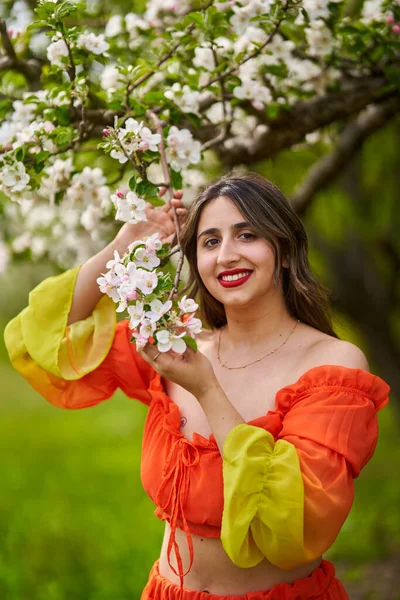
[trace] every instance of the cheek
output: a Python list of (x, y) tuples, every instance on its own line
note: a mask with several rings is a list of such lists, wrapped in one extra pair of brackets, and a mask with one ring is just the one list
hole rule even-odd
[(197, 268), (200, 275), (203, 279), (204, 276), (209, 274), (212, 268), (210, 257), (205, 254), (201, 252), (197, 254)]

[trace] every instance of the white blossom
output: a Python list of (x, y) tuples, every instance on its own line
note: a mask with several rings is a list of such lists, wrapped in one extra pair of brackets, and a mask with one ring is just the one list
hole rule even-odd
[(128, 307), (127, 310), (130, 316), (130, 329), (136, 329), (141, 322), (144, 317), (144, 306), (143, 302), (137, 301), (135, 304)]
[(123, 87), (124, 84), (121, 80), (121, 75), (115, 64), (105, 66), (101, 74), (100, 80), (100, 84), (103, 89), (107, 91), (112, 92), (119, 88)]
[(4, 273), (6, 270), (10, 262), (11, 254), (8, 245), (4, 244), (6, 243), (0, 239), (0, 275)]
[(159, 240), (159, 236), (158, 232), (157, 232), (146, 238), (145, 243), (147, 250), (155, 252), (161, 249), (162, 247), (162, 243), (160, 239)]
[(51, 64), (64, 68), (68, 68), (68, 61), (61, 60), (69, 56), (68, 47), (63, 39), (59, 39), (53, 42), (48, 46), (47, 51), (47, 56)]
[(117, 195), (112, 195), (111, 199), (117, 210), (115, 219), (125, 222), (134, 223), (147, 220), (146, 213), (145, 215), (146, 202), (135, 193), (131, 191), (127, 193), (126, 198), (121, 198)]
[(184, 85), (182, 89), (180, 82), (177, 82), (172, 85), (172, 87), (164, 92), (165, 97), (166, 97), (172, 101), (184, 112), (188, 112), (197, 113), (199, 106), (199, 99), (201, 95), (200, 92), (191, 89), (188, 85)]
[(34, 260), (38, 259), (44, 256), (48, 249), (49, 241), (48, 237), (40, 236), (34, 236), (31, 241), (30, 248), (32, 255)]
[[(234, 96), (240, 99), (244, 99), (256, 101), (261, 104), (268, 104), (272, 99), (272, 97), (269, 89), (261, 84), (259, 81), (253, 80), (246, 80), (248, 81), (243, 81), (241, 86), (236, 86), (233, 91)], [(263, 106), (256, 106), (256, 108), (260, 108)]]
[(156, 326), (157, 325), (148, 319), (146, 318), (142, 320), (141, 325), (139, 330), (140, 334), (141, 337), (147, 339), (151, 336), (152, 336), (155, 330)]
[(193, 299), (189, 298), (188, 299), (186, 295), (179, 301), (178, 300), (178, 305), (182, 312), (185, 313), (190, 313), (194, 312), (198, 309), (198, 305)]
[(148, 30), (150, 26), (149, 22), (141, 17), (135, 13), (128, 13), (125, 17), (126, 28), (133, 38), (138, 34), (138, 29), (144, 30)]
[(102, 217), (102, 212), (99, 206), (97, 206), (90, 204), (82, 214), (81, 217), (80, 222), (85, 229), (89, 232), (94, 231), (98, 226), (99, 222)]
[(150, 251), (144, 247), (140, 247), (135, 251), (134, 255), (134, 259), (136, 266), (148, 269), (153, 269), (160, 265), (160, 260), (154, 252)]
[(12, 250), (16, 253), (18, 254), (23, 252), (29, 248), (31, 244), (32, 237), (30, 233), (26, 232), (25, 232), (20, 235), (14, 238), (11, 244)]
[(5, 165), (2, 169), (2, 179), (0, 187), (5, 194), (20, 192), (26, 188), (30, 180), (29, 176), (26, 172), (24, 164), (22, 162), (18, 162), (12, 165)]
[(202, 323), (200, 319), (196, 318), (191, 314), (188, 319), (184, 321), (184, 325), (185, 327), (188, 331), (189, 335), (193, 336), (202, 332)]
[(178, 353), (184, 353), (186, 349), (186, 344), (182, 338), (186, 334), (175, 335), (167, 330), (161, 330), (157, 332), (157, 347), (159, 352), (167, 352), (172, 349), (174, 351)]
[(156, 287), (158, 283), (158, 278), (157, 274), (153, 271), (149, 271), (138, 268), (137, 271), (137, 279), (136, 286), (143, 294), (147, 295), (153, 292)]
[(340, 2), (343, 0), (303, 0), (303, 7), (307, 12), (311, 22), (315, 19), (325, 19), (329, 17), (330, 13), (328, 6), (330, 2)]
[(91, 32), (89, 33), (81, 34), (78, 38), (77, 42), (77, 46), (91, 52), (96, 55), (100, 55), (105, 53), (109, 48), (108, 42), (104, 38), (104, 34), (96, 35)]
[(105, 36), (111, 38), (109, 37), (114, 37), (120, 35), (123, 31), (123, 19), (121, 14), (117, 14), (111, 16), (106, 25), (105, 30)]
[(159, 321), (163, 315), (167, 313), (171, 309), (172, 305), (172, 301), (168, 300), (168, 301), (164, 303), (157, 299), (151, 302), (150, 303), (150, 311), (146, 311), (145, 315), (152, 323)]
[(334, 44), (334, 39), (331, 32), (322, 20), (316, 20), (310, 23), (310, 27), (306, 28), (305, 32), (311, 55), (320, 56), (325, 56), (332, 51)]
[(193, 139), (192, 133), (187, 129), (179, 130), (176, 126), (172, 126), (169, 131), (169, 134), (167, 138), (168, 147), (166, 151), (167, 159), (174, 170), (179, 171), (190, 164), (197, 164), (200, 160), (200, 142)]
[(161, 140), (161, 136), (158, 134), (153, 134), (149, 128), (144, 126), (143, 122), (139, 122), (132, 118), (128, 118), (123, 127), (118, 130), (118, 137), (125, 151), (125, 153), (117, 147), (110, 152), (110, 156), (118, 160), (121, 164), (125, 163), (128, 159), (127, 155), (129, 155), (133, 152), (139, 150), (144, 151), (149, 149), (153, 151), (157, 151), (157, 147)]
[(195, 56), (192, 62), (194, 66), (198, 68), (202, 68), (208, 71), (212, 71), (216, 68), (215, 60), (212, 49), (207, 47), (195, 47)]
[(110, 271), (100, 277), (96, 280), (101, 292), (107, 294), (114, 302), (118, 302), (120, 298), (118, 290), (119, 278), (116, 274)]

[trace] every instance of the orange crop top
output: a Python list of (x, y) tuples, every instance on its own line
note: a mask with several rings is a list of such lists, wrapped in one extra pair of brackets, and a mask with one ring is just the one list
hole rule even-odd
[[(5, 335), (6, 343), (12, 362), (37, 391), (54, 405), (68, 409), (89, 407), (111, 397), (117, 388), (149, 407), (145, 425), (142, 450), (141, 477), (145, 491), (156, 505), (155, 515), (170, 522), (171, 532), (168, 548), (168, 562), (183, 586), (183, 576), (189, 572), (193, 561), (192, 534), (221, 539), (224, 549), (235, 564), (244, 568), (256, 565), (265, 557), (280, 568), (291, 569), (312, 561), (331, 546), (347, 516), (353, 500), (353, 480), (372, 456), (377, 442), (378, 424), (376, 413), (388, 402), (389, 386), (380, 378), (366, 371), (331, 365), (318, 366), (307, 371), (294, 383), (277, 392), (275, 410), (232, 429), (225, 440), (222, 458), (213, 435), (208, 439), (196, 433), (190, 442), (180, 433), (180, 408), (165, 394), (159, 374), (139, 356), (131, 342), (127, 320), (118, 323), (107, 343), (92, 331), (101, 322), (103, 335), (107, 328), (99, 316), (90, 321), (91, 337), (80, 322), (68, 328), (66, 322), (41, 330), (40, 314), (32, 310), (33, 296), (28, 307), (8, 325)], [(185, 570), (175, 538), (176, 527), (186, 532), (190, 561)], [(102, 344), (105, 355), (100, 358), (92, 353)], [(176, 556), (178, 571), (170, 562), (172, 550)], [(50, 342), (52, 337), (59, 340), (54, 348)], [(89, 361), (91, 370), (82, 368)], [(37, 343), (40, 330), (43, 340)], [(62, 313), (66, 319), (69, 307)], [(53, 322), (58, 318), (55, 311)]]

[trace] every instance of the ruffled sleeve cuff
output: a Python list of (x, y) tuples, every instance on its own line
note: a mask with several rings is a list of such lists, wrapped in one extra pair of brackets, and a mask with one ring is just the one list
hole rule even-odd
[(67, 321), (71, 306), (79, 266), (60, 275), (46, 279), (29, 294), (29, 306), (8, 325), (5, 332), (5, 339), (12, 363), (23, 373), (24, 366), (32, 374), (32, 365), (29, 357), (42, 369), (55, 376), (67, 380), (79, 379), (95, 369), (107, 356), (114, 338), (116, 321), (115, 305), (109, 297), (103, 296), (89, 317), (68, 326)]
[(255, 566), (266, 557), (270, 562), (283, 569), (291, 569), (312, 560), (303, 547), (304, 490), (298, 455), (294, 446), (283, 440), (279, 440), (275, 443), (271, 433), (261, 428), (245, 424), (240, 424), (231, 430), (224, 442), (223, 454), (224, 504), (221, 533), (221, 540), (226, 553), (237, 566), (244, 568)]

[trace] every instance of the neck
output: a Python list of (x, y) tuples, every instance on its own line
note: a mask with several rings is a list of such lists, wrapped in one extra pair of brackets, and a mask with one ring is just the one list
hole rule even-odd
[(289, 313), (286, 306), (283, 297), (277, 293), (269, 298), (269, 302), (257, 307), (246, 307), (246, 310), (233, 307), (225, 307), (227, 320), (223, 335), (224, 339), (224, 346), (227, 351), (234, 349), (253, 349), (259, 346), (264, 347), (268, 346), (268, 341), (276, 342), (280, 335), (285, 335), (294, 325), (296, 321)]

